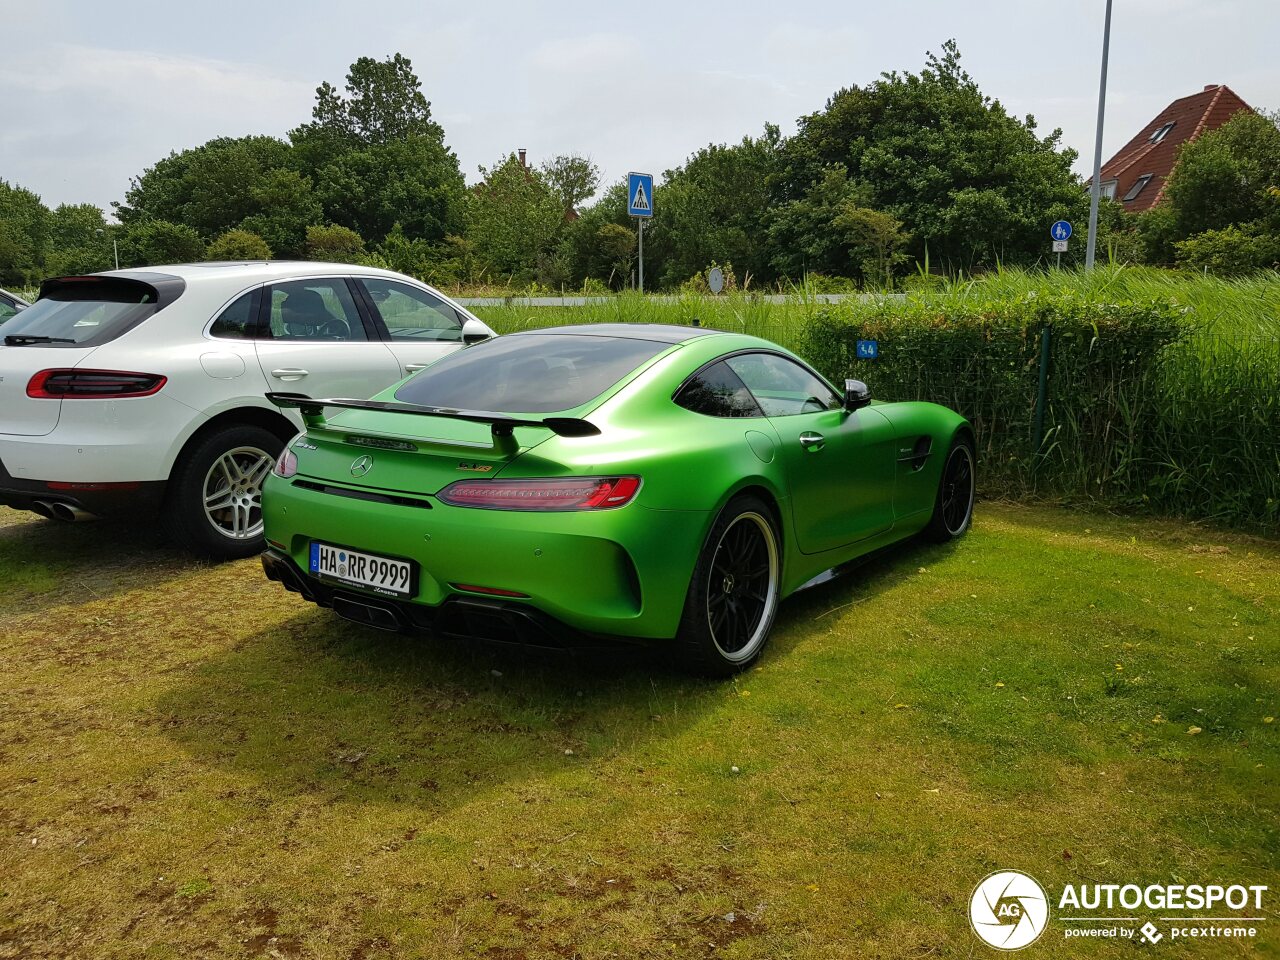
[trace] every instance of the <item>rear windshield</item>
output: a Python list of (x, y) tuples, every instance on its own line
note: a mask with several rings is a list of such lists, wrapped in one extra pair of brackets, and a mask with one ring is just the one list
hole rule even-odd
[(98, 344), (112, 339), (156, 312), (158, 295), (155, 288), (143, 282), (118, 278), (79, 278), (50, 282), (36, 302), (4, 323), (1, 333), (11, 345), (19, 338), (26, 342), (47, 342), (54, 346), (69, 341), (74, 344)]
[(658, 353), (670, 348), (670, 344), (638, 339), (590, 336), (523, 334), (494, 339), (449, 355), (423, 370), (396, 390), (396, 400), (421, 405), (513, 413), (543, 413), (571, 409), (594, 399)]

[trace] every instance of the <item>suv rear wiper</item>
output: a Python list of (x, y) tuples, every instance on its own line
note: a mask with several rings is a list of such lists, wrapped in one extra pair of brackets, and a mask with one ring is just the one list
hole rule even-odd
[(16, 334), (4, 336), (4, 344), (11, 346), (51, 343), (76, 343), (75, 339), (38, 335)]

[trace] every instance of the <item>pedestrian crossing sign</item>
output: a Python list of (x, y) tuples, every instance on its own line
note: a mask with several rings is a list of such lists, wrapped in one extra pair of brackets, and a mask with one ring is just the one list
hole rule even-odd
[(628, 177), (628, 212), (631, 216), (640, 217), (653, 217), (653, 176), (649, 174), (631, 172)]

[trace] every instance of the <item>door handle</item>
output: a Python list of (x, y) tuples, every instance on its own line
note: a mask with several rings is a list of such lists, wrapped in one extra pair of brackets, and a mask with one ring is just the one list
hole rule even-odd
[(418, 371), (425, 368), (428, 364), (424, 363), (407, 363), (405, 366), (405, 370), (410, 373)]
[(816, 452), (822, 449), (825, 444), (825, 437), (820, 434), (811, 432), (801, 433), (799, 440), (801, 445), (805, 447), (808, 452)]
[(309, 370), (298, 368), (278, 368), (271, 371), (271, 376), (283, 380), (288, 381), (301, 379), (309, 375)]

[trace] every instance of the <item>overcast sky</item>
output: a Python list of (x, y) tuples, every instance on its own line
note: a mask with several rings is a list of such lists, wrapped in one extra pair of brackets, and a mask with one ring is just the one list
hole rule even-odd
[[(797, 116), (819, 109), (836, 88), (870, 82), (887, 69), (919, 70), (926, 52), (956, 37), (967, 69), (985, 91), (1018, 116), (1032, 113), (1044, 133), (1061, 126), (1083, 172), (1091, 162), (1104, 0), (901, 0), (897, 3), (803, 0), (714, 4), (684, 2), (590, 3), (391, 0), (284, 2), (157, 3), (48, 0), (0, 0), (0, 178), (31, 188), (49, 204), (89, 201), (104, 207), (122, 198), (130, 178), (168, 153), (222, 135), (283, 134), (309, 117), (316, 86), (325, 79), (341, 87), (348, 65), (359, 56), (408, 55), (469, 181), (477, 179), (476, 168), (524, 146), (535, 163), (558, 152), (590, 154), (610, 181), (633, 169), (661, 174), (704, 144), (737, 140), (772, 120), (791, 133)], [(1224, 82), (1256, 108), (1280, 108), (1280, 2), (1265, 0), (1115, 0), (1105, 153), (1113, 152), (1172, 99)]]

